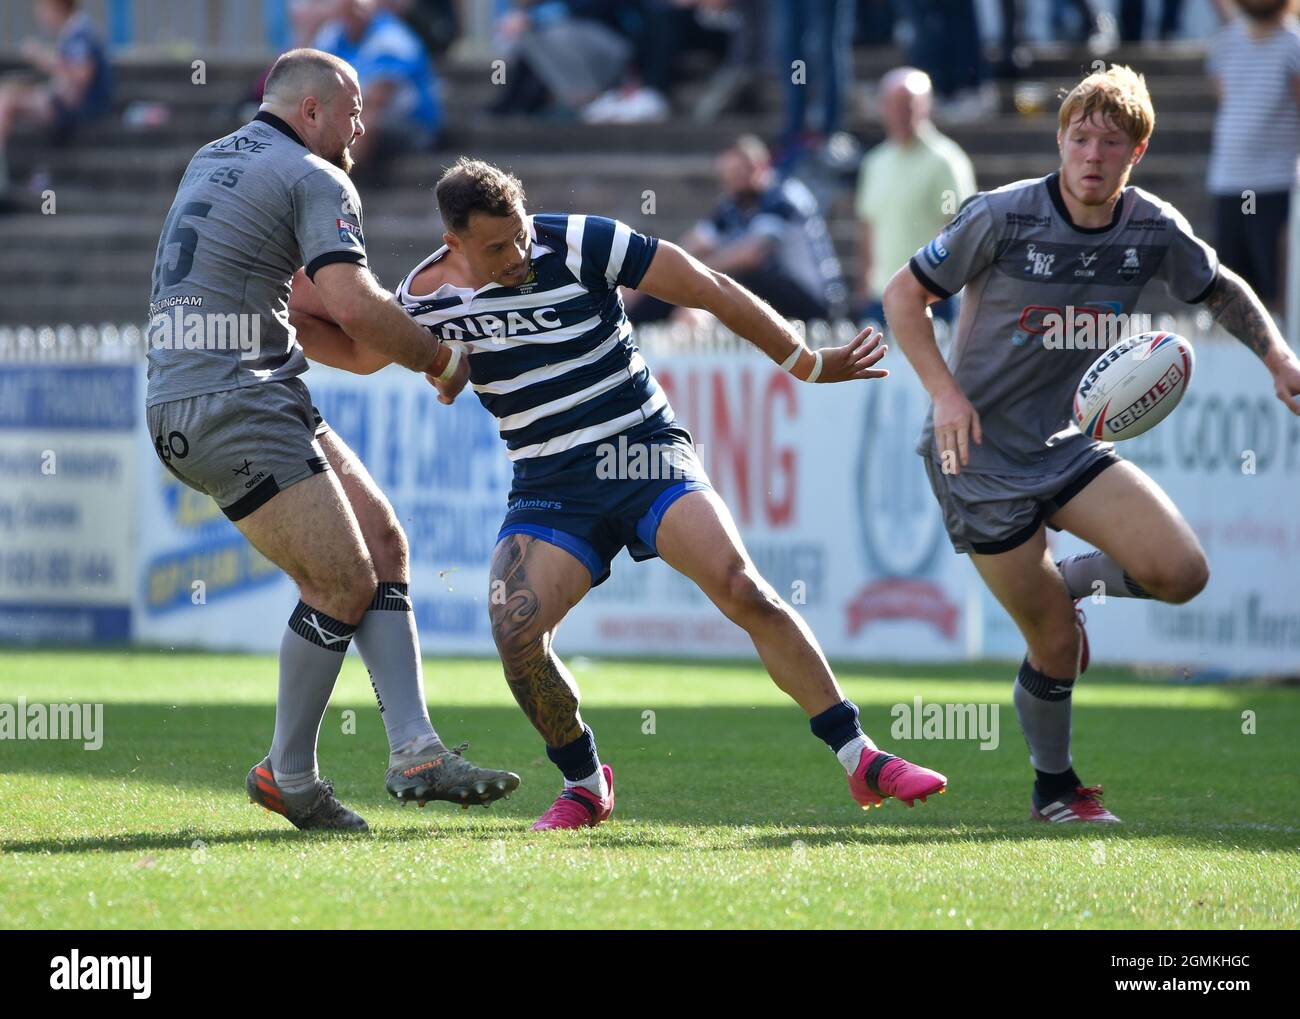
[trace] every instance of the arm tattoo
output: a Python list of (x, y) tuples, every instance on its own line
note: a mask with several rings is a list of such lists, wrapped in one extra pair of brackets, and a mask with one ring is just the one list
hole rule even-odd
[(1218, 277), (1204, 303), (1206, 308), (1220, 326), (1235, 337), (1262, 359), (1275, 347), (1277, 328), (1268, 312), (1252, 289), (1236, 274), (1221, 266)]
[(514, 534), (494, 555), (491, 568), (493, 595), (491, 607), (492, 630), (502, 661), (507, 682), (518, 704), (549, 746), (556, 747), (566, 745), (581, 735), (582, 723), (578, 712), (579, 698), (576, 682), (552, 650), (550, 636), (539, 619), (542, 607), (536, 594), (527, 584), (526, 561), (529, 548), (536, 539)]

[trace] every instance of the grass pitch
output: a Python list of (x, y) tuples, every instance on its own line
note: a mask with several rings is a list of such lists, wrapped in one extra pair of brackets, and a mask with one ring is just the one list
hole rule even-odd
[[(7, 652), (0, 657), (0, 703), (103, 702), (104, 743), (96, 752), (68, 742), (0, 741), (0, 925), (11, 928), (384, 927), (946, 927), (954, 928), (1297, 927), (1300, 923), (1300, 818), (1293, 783), (1299, 761), (1300, 697), (1294, 689), (1180, 686), (1136, 681), (1121, 671), (1091, 670), (1075, 695), (1075, 758), (1083, 779), (1106, 786), (1107, 803), (1126, 823), (1121, 827), (1044, 826), (1027, 821), (1030, 768), (1010, 699), (1012, 669), (1005, 665), (847, 669), (839, 675), (876, 742), (948, 774), (949, 792), (911, 810), (894, 800), (867, 814), (850, 799), (841, 768), (756, 664), (732, 665), (572, 661), (601, 753), (616, 771), (618, 804), (613, 821), (595, 831), (532, 833), (527, 828), (555, 795), (560, 781), (492, 661), (426, 661), (426, 683), (436, 725), (448, 743), (470, 738), (472, 760), (519, 771), (524, 783), (510, 801), (467, 811), (444, 804), (402, 809), (382, 790), (387, 745), (363, 668), (351, 655), (322, 729), (320, 760), (343, 800), (370, 820), (371, 836), (305, 835), (245, 800), (243, 777), (270, 744), (276, 676), (273, 658), (168, 653)], [(975, 741), (902, 741), (890, 737), (892, 705), (926, 702), (996, 702), (1000, 707), (999, 748), (981, 751)], [(1254, 712), (1256, 735), (1242, 733), (1245, 711)]]

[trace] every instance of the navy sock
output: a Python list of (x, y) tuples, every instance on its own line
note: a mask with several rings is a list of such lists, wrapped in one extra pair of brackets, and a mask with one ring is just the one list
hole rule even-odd
[(584, 726), (582, 735), (570, 743), (558, 748), (547, 747), (546, 752), (549, 759), (560, 769), (566, 780), (577, 783), (591, 776), (600, 767), (593, 734), (589, 727)]
[(849, 701), (844, 700), (810, 719), (810, 727), (813, 734), (825, 742), (832, 751), (836, 753), (849, 742), (862, 734), (859, 722), (859, 711), (856, 705)]
[(1062, 795), (1069, 792), (1082, 785), (1082, 782), (1072, 767), (1063, 773), (1055, 774), (1045, 772), (1035, 769), (1036, 780), (1034, 786), (1034, 800), (1036, 806), (1041, 807), (1057, 799)]

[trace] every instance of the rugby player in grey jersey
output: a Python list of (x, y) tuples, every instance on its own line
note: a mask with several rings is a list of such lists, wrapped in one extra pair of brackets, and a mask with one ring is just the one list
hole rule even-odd
[(420, 650), (410, 602), (407, 541), (389, 503), (353, 452), (319, 419), (304, 381), (306, 345), (316, 359), (362, 373), (389, 362), (436, 376), (456, 373), (453, 352), (407, 315), (373, 277), (366, 263), (360, 200), (350, 178), (350, 146), (364, 131), (357, 75), (348, 63), (318, 50), (293, 50), (280, 57), (267, 78), (264, 103), (252, 122), (198, 150), (187, 167), (159, 241), (153, 274), (148, 360), (147, 418), (159, 458), (180, 481), (211, 496), (252, 545), (292, 577), (301, 592), (282, 639), (275, 731), (269, 754), (248, 773), (249, 798), (303, 828), (368, 830), (364, 820), (341, 804), (316, 769), (318, 731), (347, 649), (354, 639), (371, 677), (390, 744), (387, 789), (400, 800), (487, 803), (518, 787), (516, 774), (477, 768), (443, 743), (431, 725), (424, 699)]
[[(1254, 292), (1197, 237), (1177, 209), (1127, 181), (1149, 144), (1155, 116), (1143, 79), (1128, 68), (1117, 66), (1086, 77), (1064, 100), (1059, 113), (1060, 171), (974, 196), (944, 230), (892, 278), (883, 299), (888, 325), (934, 401), (919, 446), (954, 549), (969, 555), (985, 583), (1015, 621), (1029, 646), (1012, 694), (1036, 774), (1030, 817), (1051, 822), (1117, 822), (1100, 800), (1101, 786), (1085, 786), (1073, 769), (1070, 749), (1072, 688), (1087, 663), (1087, 640), (1072, 602), (1101, 588), (1107, 595), (1186, 603), (1208, 583), (1208, 564), (1195, 534), (1164, 492), (1142, 471), (1078, 430), (1070, 417), (1074, 388), (1098, 351), (1044, 342), (1043, 312), (1074, 308), (1131, 313), (1145, 284), (1158, 278), (1176, 299), (1204, 306), (1222, 327), (1259, 355), (1272, 376), (1275, 392), (1292, 412), (1300, 414), (1300, 364)], [(965, 287), (966, 293), (947, 363), (937, 347), (927, 306)], [(1097, 550), (1054, 563), (1045, 542), (1047, 526), (1076, 534)]]

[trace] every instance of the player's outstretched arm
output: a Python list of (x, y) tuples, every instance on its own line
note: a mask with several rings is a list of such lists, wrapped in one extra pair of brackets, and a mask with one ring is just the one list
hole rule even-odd
[(321, 267), (314, 275), (315, 289), (331, 320), (359, 344), (396, 363), (415, 371), (441, 375), (452, 359), (452, 351), (406, 313), (391, 295), (381, 287), (367, 268), (354, 262), (334, 262)]
[(801, 381), (836, 382), (887, 377), (888, 370), (874, 368), (888, 350), (874, 330), (867, 327), (845, 346), (810, 351), (785, 319), (759, 298), (725, 274), (712, 270), (675, 245), (660, 239), (650, 265), (636, 289), (674, 305), (707, 310), (735, 333), (749, 341)]
[(928, 306), (939, 299), (921, 284), (906, 264), (896, 272), (887, 285), (883, 297), (884, 314), (894, 337), (933, 401), (935, 440), (946, 470), (956, 475), (969, 461), (969, 444), (972, 437), (977, 444), (983, 442), (979, 416), (948, 368), (938, 347)]
[(1286, 343), (1268, 311), (1250, 286), (1238, 275), (1220, 264), (1217, 278), (1203, 304), (1221, 327), (1238, 339), (1261, 358), (1273, 377), (1276, 395), (1294, 413), (1300, 416), (1300, 361)]

